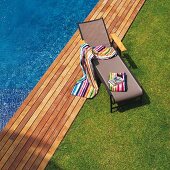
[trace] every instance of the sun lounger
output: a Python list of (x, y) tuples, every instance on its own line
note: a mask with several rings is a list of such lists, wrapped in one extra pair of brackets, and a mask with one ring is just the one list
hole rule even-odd
[[(125, 103), (130, 100), (133, 99), (142, 99), (143, 94), (143, 90), (139, 83), (129, 69), (120, 56), (120, 52), (117, 56), (107, 60), (104, 60), (94, 59), (93, 63), (96, 73), (100, 80), (105, 86), (109, 95), (110, 95), (110, 109), (112, 113), (113, 106), (115, 103), (119, 105), (121, 105), (121, 103)], [(98, 45), (104, 45), (108, 47), (112, 46), (112, 43), (109, 38), (103, 19), (99, 19), (97, 20), (89, 21), (87, 22), (79, 23), (79, 28), (81, 35), (82, 40), (83, 40), (91, 46), (94, 47)], [(108, 81), (108, 77), (110, 73), (110, 72), (117, 73), (125, 72), (127, 76), (127, 91), (125, 92), (114, 92), (110, 91)], [(110, 35), (114, 42), (114, 47), (118, 47), (118, 51), (125, 51), (126, 49), (125, 47), (117, 36), (114, 33)]]

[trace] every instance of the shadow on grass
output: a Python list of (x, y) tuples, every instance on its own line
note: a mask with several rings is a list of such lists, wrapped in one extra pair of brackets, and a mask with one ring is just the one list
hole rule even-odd
[(144, 93), (142, 97), (142, 101), (141, 99), (132, 100), (125, 102), (127, 103), (122, 103), (119, 105), (117, 106), (119, 106), (116, 111), (122, 112), (132, 109), (139, 107), (141, 107), (145, 105), (149, 105), (150, 103), (150, 98), (144, 89), (143, 88)]
[(129, 63), (130, 67), (130, 68), (135, 69), (137, 69), (138, 68), (136, 64), (132, 59), (130, 55), (126, 53), (124, 53), (123, 58)]
[(65, 170), (62, 168), (58, 166), (60, 165), (57, 165), (55, 161), (52, 159), (48, 162), (47, 168), (46, 166), (45, 170)]

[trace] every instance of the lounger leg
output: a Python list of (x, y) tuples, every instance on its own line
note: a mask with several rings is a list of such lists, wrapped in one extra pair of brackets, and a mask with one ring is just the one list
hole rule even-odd
[(140, 99), (141, 104), (143, 104), (143, 96), (141, 96)]
[(113, 110), (113, 106), (114, 102), (113, 104), (113, 99), (111, 95), (110, 96), (110, 110), (111, 114)]
[(111, 94), (110, 97), (110, 111), (112, 114), (112, 103)]

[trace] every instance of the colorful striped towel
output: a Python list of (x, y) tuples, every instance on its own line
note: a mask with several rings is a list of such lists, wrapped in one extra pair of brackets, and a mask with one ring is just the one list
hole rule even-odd
[(80, 65), (82, 69), (83, 73), (83, 77), (78, 80), (73, 89), (71, 93), (72, 95), (79, 96), (87, 98), (93, 98), (98, 92), (98, 86), (96, 81), (93, 67), (92, 63), (92, 59), (95, 57), (99, 59), (108, 59), (116, 55), (117, 55), (116, 51), (111, 47), (108, 48), (102, 45), (97, 46), (93, 48), (88, 45), (88, 44), (85, 43), (81, 45), (80, 52)]
[[(109, 81), (108, 81), (109, 85), (109, 89), (114, 92), (123, 92), (127, 91), (127, 84), (126, 77), (126, 73), (110, 73), (109, 76)], [(110, 82), (109, 84), (110, 80), (114, 80), (115, 78), (119, 79), (120, 77), (122, 80), (122, 81), (114, 85), (111, 83)]]

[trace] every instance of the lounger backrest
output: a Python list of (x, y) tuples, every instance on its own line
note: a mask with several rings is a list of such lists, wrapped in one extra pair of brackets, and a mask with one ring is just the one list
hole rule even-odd
[(99, 19), (95, 20), (81, 23), (79, 25), (79, 29), (81, 34), (81, 38), (87, 43), (91, 46), (93, 47), (99, 45), (106, 45), (104, 46), (109, 47), (111, 46), (108, 34), (106, 29), (105, 24), (103, 19)]

